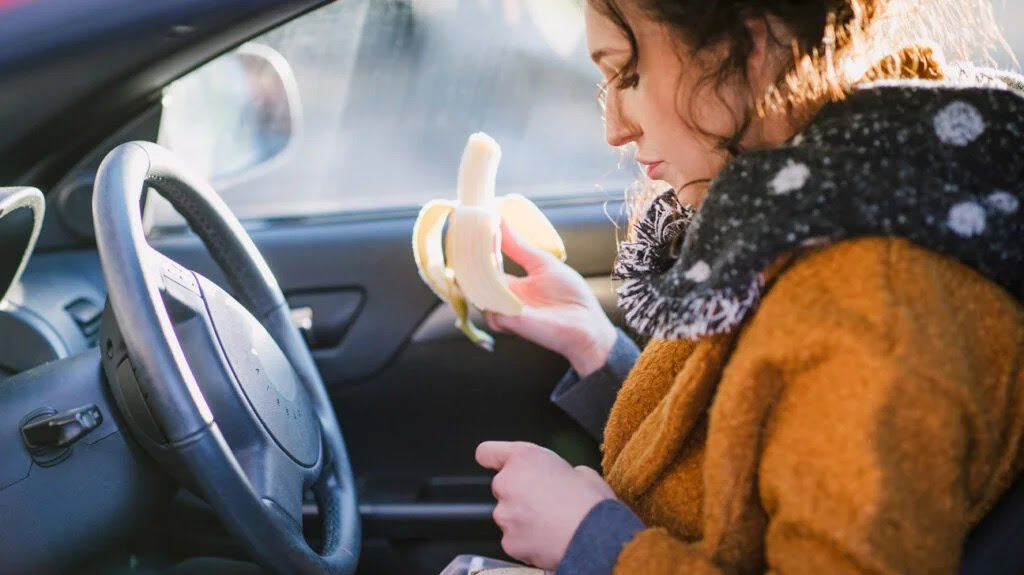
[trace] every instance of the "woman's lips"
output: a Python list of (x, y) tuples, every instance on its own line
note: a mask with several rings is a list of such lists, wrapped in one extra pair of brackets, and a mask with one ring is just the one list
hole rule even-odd
[(649, 178), (653, 180), (657, 180), (661, 179), (661, 170), (663, 163), (661, 162), (655, 162), (653, 163), (645, 164), (646, 173)]

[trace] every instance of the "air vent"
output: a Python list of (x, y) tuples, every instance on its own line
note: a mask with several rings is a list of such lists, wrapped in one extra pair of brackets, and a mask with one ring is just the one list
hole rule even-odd
[(65, 309), (74, 320), (81, 332), (88, 342), (90, 347), (94, 347), (97, 343), (98, 335), (102, 313), (102, 308), (94, 302), (86, 298), (78, 298), (66, 306)]
[(56, 202), (56, 211), (67, 228), (80, 237), (90, 239), (94, 237), (94, 232), (91, 206), (94, 177), (94, 172), (76, 175), (70, 182), (60, 185), (55, 194)]

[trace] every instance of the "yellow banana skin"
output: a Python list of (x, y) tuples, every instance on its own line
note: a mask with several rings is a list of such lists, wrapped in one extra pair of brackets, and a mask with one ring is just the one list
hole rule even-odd
[(566, 261), (566, 251), (563, 241), (553, 226), (534, 203), (523, 196), (518, 194), (509, 194), (496, 199), (502, 218), (519, 236), (524, 238), (536, 247), (553, 255), (561, 261)]
[(445, 266), (445, 260), (440, 241), (430, 241), (434, 238), (439, 238), (447, 221), (455, 208), (455, 203), (445, 200), (432, 200), (422, 208), (414, 226), (414, 258), (421, 278), (442, 301), (448, 302), (456, 313), (457, 319), (456, 325), (467, 337), (473, 343), (489, 351), (493, 351), (495, 341), (488, 333), (476, 327), (469, 319), (469, 305), (456, 284), (454, 272)]
[(433, 239), (439, 237), (443, 230), (444, 225), (455, 208), (455, 203), (445, 200), (433, 200), (424, 205), (420, 211), (413, 229), (413, 239), (414, 257), (420, 277), (440, 299), (447, 302), (450, 298), (450, 291), (453, 287), (446, 276), (446, 270), (444, 254), (440, 242)]
[(485, 331), (475, 326), (469, 317), (469, 304), (465, 298), (459, 293), (452, 298), (448, 302), (457, 316), (456, 325), (466, 336), (472, 343), (489, 352), (493, 352), (495, 343), (493, 337)]
[(509, 315), (521, 314), (522, 302), (509, 288), (502, 264), (500, 224), (502, 220), (524, 240), (564, 261), (566, 256), (564, 244), (555, 229), (539, 209), (531, 201), (520, 195), (512, 194), (496, 198), (494, 194), (495, 182), (501, 152), (498, 143), (484, 133), (472, 134), (463, 155), (458, 181), (458, 201), (434, 199), (421, 208), (413, 229), (413, 246), (414, 258), (421, 278), (441, 300), (450, 304), (457, 317), (456, 325), (472, 343), (493, 352), (494, 340), (488, 333), (476, 327), (469, 318), (470, 303), (479, 309)]

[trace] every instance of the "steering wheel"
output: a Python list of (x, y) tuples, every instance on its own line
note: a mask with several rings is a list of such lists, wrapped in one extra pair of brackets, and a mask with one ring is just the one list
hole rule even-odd
[[(352, 573), (355, 568), (361, 541), (356, 491), (342, 434), (312, 356), (290, 319), (288, 305), (272, 273), (245, 230), (208, 183), (189, 174), (169, 151), (149, 142), (130, 142), (113, 149), (101, 164), (96, 178), (93, 205), (97, 245), (109, 296), (101, 337), (104, 370), (118, 405), (135, 438), (177, 479), (205, 498), (228, 529), (263, 567), (279, 573)], [(167, 259), (146, 242), (140, 204), (146, 187), (159, 191), (186, 219), (228, 279), (237, 300), (208, 279)], [(306, 493), (314, 496), (324, 523), (321, 549), (313, 549), (302, 533), (302, 509)]]

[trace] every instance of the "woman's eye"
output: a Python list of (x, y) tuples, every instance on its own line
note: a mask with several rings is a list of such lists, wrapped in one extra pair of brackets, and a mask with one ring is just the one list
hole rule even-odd
[(597, 83), (596, 98), (601, 110), (605, 111), (609, 90), (614, 83), (614, 89), (621, 90), (635, 88), (639, 82), (639, 75), (634, 72), (626, 74), (620, 71), (607, 79)]
[(636, 70), (635, 63), (628, 63), (621, 68), (617, 68), (613, 74), (604, 82), (608, 86), (612, 86), (620, 90), (634, 88), (639, 84), (639, 76)]
[(634, 72), (631, 72), (627, 74), (621, 74), (618, 76), (617, 87), (619, 89), (626, 89), (635, 88), (638, 86), (640, 78), (638, 74)]

